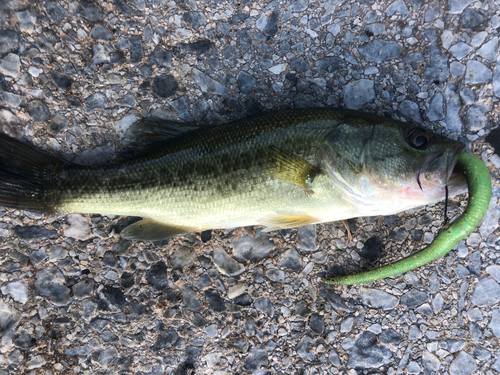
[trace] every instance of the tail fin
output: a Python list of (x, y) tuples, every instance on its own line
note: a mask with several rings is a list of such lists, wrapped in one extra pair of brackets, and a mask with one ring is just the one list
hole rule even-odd
[(57, 158), (46, 154), (5, 135), (0, 134), (0, 206), (46, 212), (50, 212), (54, 210), (54, 203), (50, 197), (47, 190), (50, 179), (50, 174), (58, 169), (64, 162)]

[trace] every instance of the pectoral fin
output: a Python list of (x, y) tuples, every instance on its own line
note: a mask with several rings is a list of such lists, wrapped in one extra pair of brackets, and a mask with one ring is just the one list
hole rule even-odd
[(123, 238), (133, 240), (142, 240), (157, 241), (193, 231), (189, 228), (183, 227), (170, 226), (156, 221), (152, 219), (147, 218), (134, 223), (122, 230), (121, 235)]
[(309, 215), (281, 215), (278, 214), (274, 215), (268, 215), (258, 220), (259, 224), (267, 226), (264, 232), (269, 232), (275, 230), (290, 228), (298, 227), (312, 224), (318, 222), (318, 219), (313, 217)]
[(312, 183), (316, 175), (321, 172), (321, 170), (302, 158), (286, 150), (271, 145), (267, 150), (268, 155), (271, 160), (269, 164), (269, 168), (267, 172), (277, 178), (282, 180), (304, 188), (305, 190), (312, 191)]

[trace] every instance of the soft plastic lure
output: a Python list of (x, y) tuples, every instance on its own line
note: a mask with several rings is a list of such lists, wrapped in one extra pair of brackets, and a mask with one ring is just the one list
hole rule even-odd
[(429, 246), (417, 253), (400, 260), (394, 263), (372, 270), (351, 275), (333, 277), (325, 280), (325, 284), (336, 285), (350, 285), (361, 284), (398, 275), (417, 268), (426, 264), (446, 254), (458, 244), (458, 242), (465, 238), (475, 230), (480, 223), (486, 212), (489, 206), (492, 190), (491, 178), (488, 169), (481, 159), (471, 154), (461, 154), (456, 165), (455, 170), (463, 173), (466, 179), (469, 191), (469, 201), (466, 209), (462, 216), (457, 219), (454, 223), (440, 233)]

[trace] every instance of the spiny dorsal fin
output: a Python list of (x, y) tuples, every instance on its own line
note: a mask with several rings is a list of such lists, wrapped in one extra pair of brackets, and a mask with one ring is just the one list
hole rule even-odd
[(273, 215), (268, 215), (258, 220), (258, 223), (267, 227), (264, 231), (268, 232), (280, 229), (293, 228), (312, 224), (318, 222), (319, 220), (309, 215), (303, 214), (296, 214), (284, 215), (277, 214)]
[(312, 191), (312, 182), (317, 174), (321, 173), (321, 170), (300, 157), (284, 149), (274, 146), (269, 146), (267, 150), (268, 155), (271, 160), (270, 166), (267, 172), (277, 178), (301, 187), (308, 191)]
[(193, 229), (185, 227), (172, 226), (161, 223), (152, 219), (146, 218), (130, 225), (121, 232), (121, 236), (125, 239), (133, 240), (156, 241), (165, 239), (186, 233), (194, 231)]

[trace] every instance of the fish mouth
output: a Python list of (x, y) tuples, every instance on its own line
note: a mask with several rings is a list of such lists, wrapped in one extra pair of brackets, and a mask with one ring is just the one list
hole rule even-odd
[(426, 181), (432, 185), (447, 186), (450, 180), (454, 180), (460, 173), (454, 170), (459, 157), (465, 146), (462, 142), (458, 143), (450, 148), (429, 154), (420, 169), (417, 172), (417, 183), (422, 191), (421, 175), (424, 174)]

